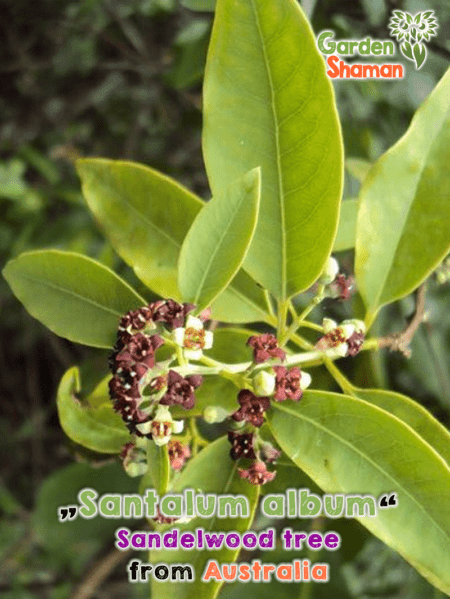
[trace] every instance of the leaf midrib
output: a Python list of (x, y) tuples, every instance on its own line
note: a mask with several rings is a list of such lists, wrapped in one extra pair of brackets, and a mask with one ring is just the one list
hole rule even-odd
[(255, 0), (251, 0), (251, 3), (255, 17), (256, 28), (261, 42), (261, 47), (269, 85), (271, 94), (271, 99), (270, 104), (273, 116), (275, 138), (277, 169), (279, 210), (280, 210), (281, 235), (282, 239), (281, 246), (281, 299), (286, 299), (287, 276), (286, 271), (287, 266), (286, 261), (286, 236), (285, 225), (284, 186), (281, 165), (281, 157), (279, 135), (279, 129), (278, 118), (276, 109), (275, 94), (269, 62), (266, 51), (265, 42), (261, 28), (258, 13), (255, 4)]
[[(314, 427), (333, 437), (343, 444), (347, 446), (364, 460), (372, 465), (372, 467), (380, 472), (388, 479), (397, 484), (397, 480), (394, 478), (369, 457), (364, 454), (348, 441), (305, 415), (301, 415), (294, 411), (290, 410), (284, 406), (276, 405), (276, 409), (283, 411), (292, 416), (304, 420)], [(405, 489), (403, 483), (401, 483), (400, 487), (410, 500), (414, 504), (418, 506), (419, 510), (423, 512), (428, 520), (432, 522), (433, 526), (437, 528), (444, 536), (448, 541), (449, 537), (449, 533), (444, 530), (439, 523), (434, 520), (434, 519), (415, 498), (411, 495), (409, 491)], [(411, 429), (409, 430), (420, 439), (419, 435)], [(381, 409), (375, 406), (375, 408), (381, 410)], [(441, 457), (441, 460), (445, 463)]]

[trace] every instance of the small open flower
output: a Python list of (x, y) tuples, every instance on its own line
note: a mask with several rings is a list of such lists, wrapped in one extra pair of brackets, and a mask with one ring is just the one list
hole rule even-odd
[(285, 359), (286, 355), (284, 351), (278, 346), (278, 339), (272, 334), (267, 333), (259, 335), (251, 336), (246, 343), (253, 348), (253, 358), (256, 363), (261, 363), (271, 358), (277, 358), (282, 361)]
[(117, 353), (113, 367), (117, 373), (118, 368), (133, 364), (140, 364), (148, 368), (152, 368), (155, 363), (155, 353), (158, 348), (164, 344), (164, 340), (158, 335), (149, 336), (141, 333), (137, 333), (132, 335), (121, 351)]
[(270, 401), (268, 397), (257, 397), (249, 389), (242, 389), (238, 395), (238, 401), (241, 408), (232, 414), (232, 418), (236, 421), (245, 421), (250, 423), (259, 428), (264, 422), (264, 418), (263, 416), (264, 412), (268, 410), (270, 406)]
[(160, 300), (152, 303), (149, 307), (151, 311), (153, 321), (162, 323), (170, 330), (177, 329), (175, 328), (183, 327), (187, 314), (195, 308), (195, 304), (180, 304), (172, 299)]
[(130, 311), (123, 316), (122, 317), (119, 324), (119, 334), (127, 333), (131, 334), (134, 332), (139, 331), (143, 329), (150, 324), (154, 329), (155, 327), (151, 324), (152, 319), (152, 315), (151, 311), (149, 307), (143, 307), (136, 310)]
[(246, 458), (255, 459), (256, 457), (253, 447), (253, 433), (240, 433), (233, 431), (228, 431), (228, 439), (232, 446), (230, 450), (230, 455), (233, 460), (236, 460), (240, 458)]
[(240, 477), (248, 480), (252, 484), (258, 485), (262, 485), (273, 480), (276, 476), (276, 472), (272, 472), (268, 471), (264, 462), (260, 461), (256, 461), (247, 469), (237, 469)]
[(184, 423), (183, 421), (174, 421), (168, 407), (159, 405), (153, 420), (137, 425), (136, 428), (141, 434), (146, 435), (152, 434), (151, 436), (156, 445), (161, 446), (165, 445), (170, 441), (172, 434), (178, 434), (182, 432)]
[(189, 459), (191, 455), (191, 451), (189, 445), (181, 443), (182, 442), (172, 439), (168, 443), (168, 451), (171, 467), (175, 470), (180, 470), (183, 466), (187, 459)]
[(186, 320), (186, 326), (175, 328), (173, 332), (173, 337), (176, 344), (184, 348), (184, 355), (189, 360), (199, 360), (202, 356), (203, 349), (211, 349), (213, 342), (213, 332), (204, 330), (203, 323), (199, 318), (189, 315)]
[(320, 339), (316, 345), (317, 349), (324, 352), (330, 357), (338, 357), (353, 356), (357, 354), (360, 350), (364, 341), (365, 335), (365, 327), (364, 322), (356, 319), (348, 320), (343, 321), (338, 327), (336, 322), (330, 319), (324, 319), (323, 324), (325, 335)]
[(301, 371), (299, 367), (294, 367), (288, 370), (288, 369), (282, 366), (273, 366), (276, 373), (276, 381), (274, 399), (277, 401), (283, 401), (287, 399), (291, 399), (297, 402), (302, 396), (303, 392), (311, 383), (311, 378), (309, 374)]
[(337, 298), (341, 301), (349, 300), (354, 289), (354, 277), (346, 277), (345, 275), (341, 274), (336, 277), (336, 278), (328, 287), (329, 293), (329, 297)]
[(201, 385), (203, 378), (198, 375), (189, 376), (185, 378), (175, 371), (170, 370), (167, 379), (167, 392), (160, 401), (160, 405), (168, 405), (168, 406), (177, 404), (186, 409), (191, 409), (195, 403), (195, 396), (194, 391)]

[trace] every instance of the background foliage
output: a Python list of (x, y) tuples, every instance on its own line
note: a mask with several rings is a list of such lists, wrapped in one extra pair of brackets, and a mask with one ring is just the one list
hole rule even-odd
[[(201, 121), (201, 83), (212, 18), (211, 12), (192, 12), (212, 8), (212, 0), (160, 0), (61, 2), (3, 0), (1, 71), (2, 88), (0, 138), (0, 265), (26, 250), (46, 247), (78, 251), (102, 261), (140, 290), (140, 283), (102, 238), (84, 204), (72, 160), (79, 155), (134, 159), (167, 173), (203, 197), (210, 197), (200, 151)], [(62, 432), (56, 414), (56, 387), (63, 372), (73, 364), (82, 363), (83, 388), (89, 391), (107, 371), (106, 352), (84, 348), (54, 336), (24, 311), (2, 279), (0, 283), (1, 338), (0, 352), (1, 434), (0, 507), (1, 513), (0, 556), (4, 566), (0, 575), (0, 597), (13, 599), (82, 597), (83, 584), (94, 572), (99, 587), (94, 597), (148, 596), (145, 585), (129, 586), (112, 550), (112, 532), (117, 526), (96, 518), (96, 528), (65, 524), (62, 538), (55, 522), (56, 506), (64, 503), (64, 494), (95, 483), (96, 490), (130, 491), (134, 486), (115, 461), (72, 444)], [(372, 162), (404, 133), (415, 109), (436, 84), (448, 64), (450, 53), (450, 2), (338, 2), (309, 0), (302, 3), (316, 32), (332, 27), (339, 37), (388, 37), (388, 15), (394, 7), (412, 12), (434, 8), (440, 24), (439, 35), (430, 43), (427, 63), (418, 73), (409, 67), (406, 79), (396, 82), (340, 82), (335, 87), (347, 158), (347, 171), (344, 197), (355, 197), (367, 162)], [(432, 282), (427, 297), (428, 319), (413, 339), (411, 360), (389, 353), (359, 356), (352, 363), (357, 385), (388, 387), (414, 396), (446, 425), (450, 423), (450, 375), (448, 370), (450, 346), (449, 285)], [(344, 536), (343, 551), (334, 557), (330, 585), (314, 587), (314, 599), (333, 593), (342, 598), (439, 596), (403, 560), (350, 521), (332, 524)], [(412, 297), (384, 309), (377, 324), (380, 334), (400, 329), (413, 308)], [(297, 586), (274, 584), (245, 586), (247, 596), (299, 597)], [(223, 597), (240, 597), (243, 589), (237, 584), (224, 588)], [(98, 564), (109, 564), (108, 579), (102, 584)], [(353, 259), (350, 251), (340, 257), (349, 271)], [(326, 374), (322, 374), (321, 388), (335, 390)], [(341, 306), (336, 319), (348, 316)]]

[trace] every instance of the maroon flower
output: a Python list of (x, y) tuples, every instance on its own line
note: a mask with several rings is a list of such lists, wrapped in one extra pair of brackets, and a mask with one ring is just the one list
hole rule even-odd
[(274, 399), (277, 401), (283, 401), (287, 399), (291, 399), (297, 402), (301, 397), (303, 392), (300, 386), (301, 373), (300, 368), (294, 367), (289, 370), (282, 366), (273, 366), (276, 373), (275, 390)]
[(147, 307), (143, 307), (136, 310), (130, 311), (123, 316), (122, 317), (119, 324), (119, 332), (130, 332), (130, 330), (142, 330), (151, 319), (151, 310)]
[(337, 276), (334, 282), (330, 284), (330, 289), (333, 297), (337, 298), (341, 301), (345, 301), (349, 299), (353, 291), (354, 285), (354, 281), (353, 277), (347, 277), (342, 274)]
[(364, 333), (355, 331), (347, 340), (348, 349), (347, 354), (349, 356), (354, 356), (359, 353), (363, 344), (365, 337)]
[(245, 421), (250, 423), (257, 427), (260, 427), (264, 421), (263, 413), (270, 407), (270, 401), (268, 397), (257, 397), (250, 390), (242, 389), (238, 395), (238, 401), (241, 407), (236, 412), (232, 414), (232, 418), (237, 421)]
[(171, 467), (175, 470), (180, 470), (183, 466), (187, 459), (190, 458), (191, 454), (190, 448), (188, 444), (183, 444), (176, 440), (171, 439), (168, 444), (168, 451)]
[(228, 439), (232, 446), (230, 451), (230, 455), (233, 460), (236, 460), (242, 457), (245, 458), (255, 459), (256, 457), (253, 447), (253, 433), (242, 433), (242, 434), (232, 431), (228, 431)]
[(155, 364), (155, 360), (154, 356), (155, 352), (160, 346), (164, 344), (164, 340), (158, 335), (149, 336), (141, 333), (136, 333), (130, 337), (130, 339), (121, 351), (116, 355), (115, 362), (115, 367), (122, 368), (129, 364), (138, 363), (144, 365), (148, 368), (152, 368)]
[(195, 304), (184, 303), (186, 304), (180, 304), (172, 299), (162, 300), (154, 302), (149, 305), (152, 315), (153, 322), (163, 322), (169, 330), (180, 327), (183, 327), (185, 320), (187, 314), (195, 308)]
[(167, 381), (168, 388), (167, 392), (160, 401), (160, 404), (169, 406), (177, 404), (186, 409), (191, 409), (195, 403), (195, 397), (194, 390), (201, 385), (203, 378), (198, 375), (193, 375), (185, 378), (178, 373), (172, 370), (169, 370)]
[(256, 461), (246, 470), (238, 469), (239, 475), (240, 477), (248, 480), (251, 484), (260, 485), (264, 484), (273, 480), (276, 476), (276, 472), (272, 472), (268, 471), (264, 462), (260, 461)]
[(275, 336), (272, 334), (265, 333), (257, 336), (251, 336), (246, 343), (253, 348), (253, 358), (256, 363), (260, 363), (264, 362), (270, 358), (277, 358), (281, 360), (284, 360), (286, 356), (285, 352), (278, 346), (278, 342)]
[(174, 517), (170, 517), (164, 516), (161, 512), (159, 507), (158, 506), (156, 512), (157, 512), (156, 516), (153, 519), (154, 522), (158, 524), (171, 524), (177, 521), (179, 518)]

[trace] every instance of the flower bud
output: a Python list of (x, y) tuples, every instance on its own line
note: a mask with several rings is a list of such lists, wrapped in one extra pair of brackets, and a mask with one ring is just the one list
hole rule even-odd
[(275, 375), (263, 370), (254, 376), (253, 381), (254, 391), (257, 396), (268, 396), (273, 394), (275, 389), (275, 382), (276, 378)]
[(329, 257), (326, 264), (324, 269), (319, 279), (319, 282), (326, 285), (334, 281), (339, 272), (339, 265), (336, 259), (332, 257)]
[(210, 424), (219, 423), (225, 421), (228, 416), (228, 412), (220, 406), (207, 406), (204, 410), (202, 416), (205, 421)]

